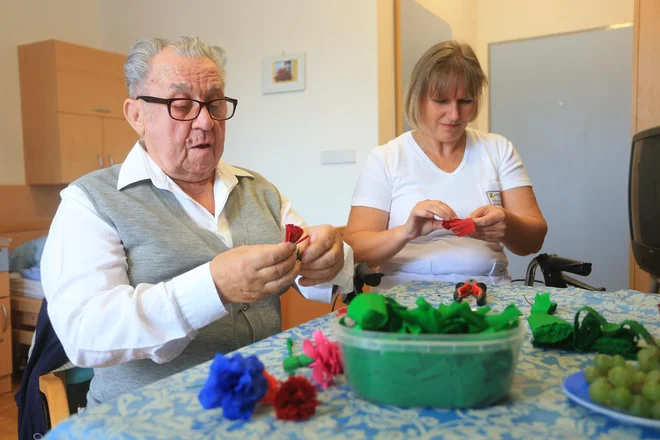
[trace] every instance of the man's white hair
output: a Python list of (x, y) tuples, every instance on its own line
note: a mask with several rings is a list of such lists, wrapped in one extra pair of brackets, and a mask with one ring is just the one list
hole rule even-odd
[(195, 36), (184, 36), (177, 40), (170, 40), (158, 38), (152, 38), (142, 39), (133, 44), (127, 59), (124, 65), (124, 73), (130, 97), (134, 98), (139, 95), (138, 91), (150, 73), (151, 61), (153, 57), (165, 48), (173, 48), (176, 53), (183, 56), (203, 58), (207, 58), (214, 62), (218, 68), (224, 85), (226, 78), (226, 71), (224, 65), (224, 53), (220, 54), (219, 48), (208, 45)]

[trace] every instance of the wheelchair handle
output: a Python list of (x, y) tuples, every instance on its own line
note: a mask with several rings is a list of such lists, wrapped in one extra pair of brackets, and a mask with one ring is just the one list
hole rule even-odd
[(605, 288), (597, 288), (564, 274), (563, 272), (573, 273), (579, 275), (586, 276), (591, 273), (592, 264), (588, 263), (561, 257), (555, 254), (540, 254), (530, 262), (527, 268), (525, 282), (525, 286), (533, 286), (537, 267), (541, 267), (545, 281), (546, 287), (552, 287), (565, 288), (569, 286), (577, 287), (585, 290), (598, 291), (605, 291)]
[(355, 273), (353, 281), (354, 287), (354, 291), (344, 295), (342, 300), (345, 304), (349, 304), (357, 295), (362, 293), (365, 284), (371, 287), (375, 287), (379, 285), (384, 275), (383, 273), (374, 272), (366, 263), (359, 263), (354, 267)]
[(372, 287), (375, 287), (379, 285), (381, 281), (384, 274), (373, 271), (367, 264), (363, 263), (359, 263), (355, 268), (355, 276), (356, 280), (361, 280), (365, 284)]
[(555, 254), (547, 255), (549, 254), (542, 254), (537, 257), (540, 267), (554, 271), (567, 272), (583, 276), (588, 276), (591, 272), (592, 268), (592, 264), (587, 262), (583, 262), (562, 257)]

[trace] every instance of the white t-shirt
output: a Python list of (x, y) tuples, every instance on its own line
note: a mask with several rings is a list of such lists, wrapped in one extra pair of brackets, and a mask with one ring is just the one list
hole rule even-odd
[[(462, 161), (456, 170), (450, 173), (440, 170), (428, 157), (414, 139), (410, 131), (384, 145), (373, 149), (355, 188), (352, 205), (375, 208), (390, 213), (388, 228), (400, 226), (406, 222), (412, 209), (418, 202), (429, 199), (442, 201), (451, 207), (459, 218), (465, 218), (480, 206), (491, 204), (501, 205), (501, 191), (523, 186), (532, 186), (519, 156), (511, 143), (500, 135), (481, 132), (467, 128), (466, 133), (466, 147)], [(406, 281), (421, 280), (458, 282), (471, 278), (490, 284), (509, 282), (510, 278), (507, 270), (508, 262), (502, 245), (490, 243), (466, 237), (459, 238), (450, 231), (442, 229), (412, 241), (388, 262), (380, 266), (380, 270), (387, 275), (379, 288), (384, 289)]]

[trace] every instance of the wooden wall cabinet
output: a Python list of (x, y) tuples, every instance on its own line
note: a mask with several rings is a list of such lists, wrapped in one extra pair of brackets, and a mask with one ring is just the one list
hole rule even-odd
[(126, 56), (54, 40), (49, 40), (18, 47), (26, 179), (26, 184), (66, 184), (94, 170), (122, 162), (139, 137), (124, 119), (123, 102), (128, 96), (123, 73)]
[(10, 292), (8, 268), (8, 242), (0, 242), (0, 394), (6, 393), (12, 391), (12, 382), (11, 378), (13, 369), (12, 360), (12, 336), (11, 315), (10, 300), (9, 296)]

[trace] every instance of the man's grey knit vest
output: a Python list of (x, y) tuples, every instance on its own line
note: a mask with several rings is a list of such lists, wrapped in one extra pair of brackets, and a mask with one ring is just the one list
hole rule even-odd
[[(168, 280), (210, 261), (218, 254), (228, 249), (217, 235), (198, 226), (187, 214), (171, 192), (155, 188), (149, 179), (137, 182), (118, 191), (117, 186), (120, 164), (87, 175), (72, 183), (82, 189), (90, 198), (101, 218), (118, 232), (127, 256), (128, 276), (133, 288), (141, 283), (155, 284)], [(134, 361), (115, 366), (95, 369), (88, 396), (88, 405), (93, 406), (211, 359), (218, 352), (227, 353), (281, 331), (281, 315), (279, 294), (257, 303), (227, 305), (230, 314), (198, 331), (195, 337), (178, 357), (167, 363), (158, 364), (149, 359)], [(253, 244), (279, 243), (283, 238), (280, 225), (281, 198), (276, 188), (261, 176), (250, 171), (255, 177), (238, 177), (239, 182), (229, 195), (225, 211), (234, 247)], [(98, 318), (112, 320), (112, 315)]]

